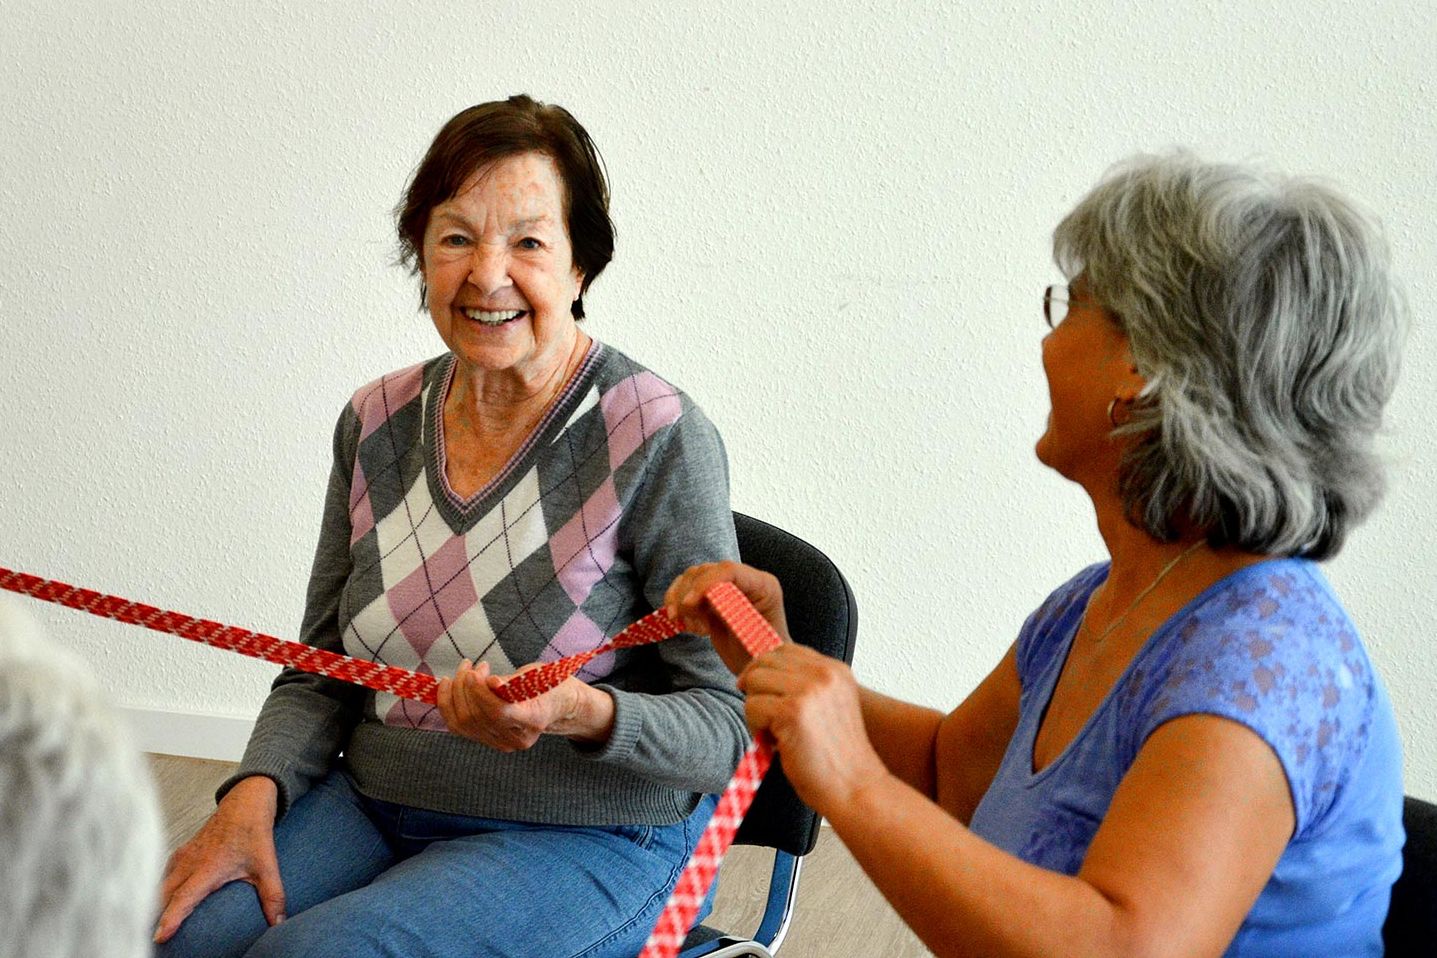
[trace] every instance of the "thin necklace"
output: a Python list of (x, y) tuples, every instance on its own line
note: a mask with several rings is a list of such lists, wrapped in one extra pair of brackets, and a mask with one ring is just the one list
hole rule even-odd
[[(1120, 614), (1112, 620), (1093, 643), (1100, 646), (1117, 627), (1163, 580), (1179, 563), (1203, 544), (1204, 540), (1200, 539), (1166, 564), (1148, 586), (1144, 588)], [(1085, 623), (1088, 610), (1085, 606), (1084, 617)]]

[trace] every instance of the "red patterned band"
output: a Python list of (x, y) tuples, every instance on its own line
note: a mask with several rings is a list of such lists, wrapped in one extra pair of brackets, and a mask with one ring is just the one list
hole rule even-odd
[[(260, 633), (135, 602), (0, 567), (0, 588), (131, 624), (432, 705), (436, 703), (437, 681), (434, 677), (358, 659)], [(758, 740), (745, 753), (639, 958), (672, 958), (676, 955), (771, 762), (771, 744)], [(598, 648), (521, 672), (496, 691), (509, 703), (530, 699), (559, 685), (592, 658), (606, 651), (662, 641), (679, 633), (677, 626), (661, 608), (641, 619)], [(719, 583), (705, 594), (710, 606), (726, 622), (751, 655), (758, 656), (777, 647), (782, 641), (738, 588), (729, 583)]]

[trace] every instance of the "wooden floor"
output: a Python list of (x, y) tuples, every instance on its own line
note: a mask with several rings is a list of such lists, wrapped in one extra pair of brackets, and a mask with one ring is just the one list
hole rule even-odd
[[(895, 913), (863, 875), (841, 842), (825, 827), (814, 852), (805, 859), (795, 920), (779, 953), (782, 958), (832, 958), (859, 954), (876, 958), (922, 958), (931, 954), (900, 921)], [(159, 789), (168, 846), (171, 850), (191, 835), (213, 810), (213, 790), (235, 767), (229, 763), (152, 755), (149, 762)], [(750, 934), (757, 926), (772, 856), (760, 849), (736, 847), (724, 863), (714, 912), (706, 922), (713, 926)]]

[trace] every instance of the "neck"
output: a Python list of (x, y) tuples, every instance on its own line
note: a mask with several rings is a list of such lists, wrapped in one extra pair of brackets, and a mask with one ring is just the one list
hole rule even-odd
[(517, 430), (525, 432), (548, 410), (587, 354), (591, 341), (585, 333), (576, 329), (567, 349), (557, 351), (555, 360), (526, 375), (514, 370), (495, 371), (467, 368), (460, 360), (445, 402), (446, 410), (457, 423), (480, 434), (501, 434)]
[(1171, 542), (1161, 542), (1128, 521), (1115, 494), (1109, 497), (1093, 496), (1099, 530), (1111, 558), (1110, 574), (1100, 590), (1099, 605), (1103, 622), (1116, 615), (1153, 584), (1161, 571), (1176, 563), (1134, 612), (1134, 618), (1158, 617), (1164, 619), (1206, 588), (1232, 572), (1271, 557), (1231, 548), (1213, 549), (1206, 544), (1202, 533), (1193, 531)]
[(1162, 543), (1128, 521), (1119, 504), (1112, 510), (1098, 510), (1098, 527), (1111, 561), (1106, 591), (1113, 595), (1132, 596), (1150, 583), (1155, 573), (1199, 538), (1195, 536), (1170, 543)]

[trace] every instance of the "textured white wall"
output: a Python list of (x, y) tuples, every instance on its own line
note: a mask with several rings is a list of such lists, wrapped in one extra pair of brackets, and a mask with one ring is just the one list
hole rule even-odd
[[(619, 255), (591, 293), (590, 329), (690, 390), (728, 437), (736, 506), (786, 526), (829, 550), (857, 587), (863, 623), (857, 670), (877, 688), (939, 706), (956, 703), (998, 658), (1026, 614), (1052, 586), (1101, 553), (1085, 499), (1031, 456), (1048, 405), (1037, 358), (1050, 228), (1115, 159), (1183, 143), (1213, 158), (1263, 157), (1286, 169), (1331, 175), (1385, 218), (1417, 319), (1385, 443), (1394, 483), (1385, 509), (1329, 568), (1389, 682), (1406, 738), (1410, 789), (1437, 798), (1436, 693), (1428, 677), (1437, 515), (1437, 429), (1428, 398), (1437, 388), (1434, 188), (1437, 8), (1430, 3), (1021, 1), (923, 6), (876, 3), (383, 4), (383, 15), (353, 3), (144, 4), (8, 0), (0, 14), (0, 310), (4, 317), (1, 563), (284, 635), (295, 633), (320, 505), (334, 415), (355, 386), (442, 348), (393, 257), (389, 210), (434, 131), (458, 108), (520, 90), (568, 106), (597, 138), (612, 176)], [(88, 655), (127, 707), (249, 717), (274, 673), (263, 664), (38, 604), (51, 633)]]

